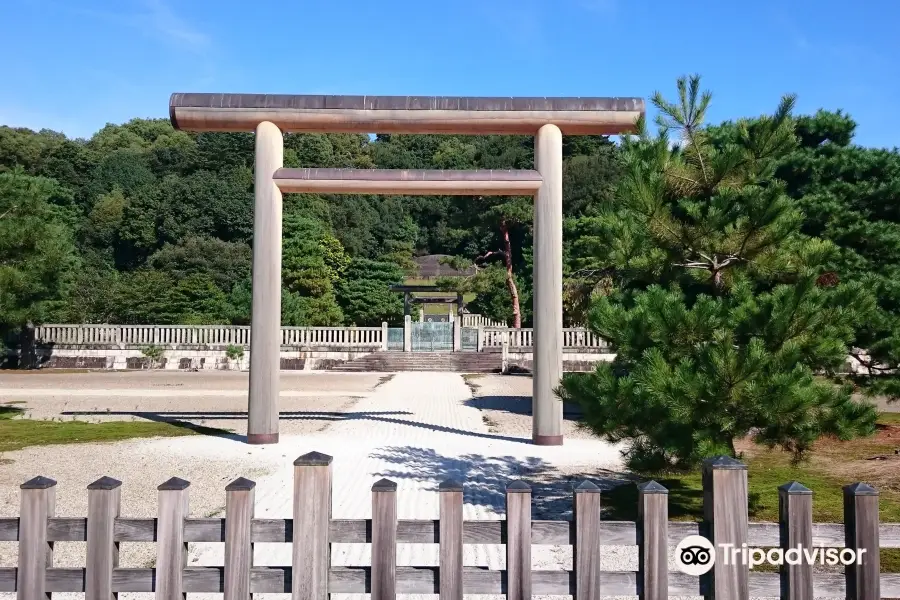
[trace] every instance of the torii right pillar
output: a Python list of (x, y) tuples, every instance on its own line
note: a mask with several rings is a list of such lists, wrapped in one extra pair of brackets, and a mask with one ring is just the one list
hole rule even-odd
[(562, 314), (562, 228), (563, 219), (562, 202), (562, 133), (556, 125), (548, 124), (540, 128), (535, 138), (535, 168), (541, 174), (543, 181), (535, 198), (534, 214), (533, 275), (533, 316), (534, 328), (533, 351), (533, 443), (537, 445), (563, 445), (563, 403), (554, 393), (561, 380), (563, 370), (562, 351), (563, 347)]

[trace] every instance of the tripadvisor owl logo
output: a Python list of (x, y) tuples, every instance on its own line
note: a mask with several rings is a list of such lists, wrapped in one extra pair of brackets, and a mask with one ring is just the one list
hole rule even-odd
[(697, 576), (702, 575), (710, 571), (714, 565), (716, 556), (714, 545), (707, 538), (697, 535), (690, 535), (680, 541), (675, 550), (675, 560), (676, 566), (680, 571), (689, 575)]
[[(806, 548), (800, 545), (788, 549), (776, 548), (767, 549), (754, 547), (743, 544), (739, 547), (731, 543), (724, 543), (719, 546), (724, 565), (743, 564), (751, 569), (764, 564), (779, 566), (783, 565), (816, 564), (831, 566), (861, 565), (867, 549), (836, 548), (832, 547), (826, 548), (820, 547)], [(716, 551), (714, 545), (706, 538), (697, 534), (683, 538), (676, 547), (674, 559), (678, 570), (688, 575), (699, 576), (708, 573), (716, 563)]]

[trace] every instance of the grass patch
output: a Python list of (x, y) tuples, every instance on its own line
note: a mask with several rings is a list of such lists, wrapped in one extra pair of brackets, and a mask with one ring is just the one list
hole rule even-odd
[(206, 427), (184, 422), (117, 421), (98, 423), (89, 423), (82, 421), (60, 421), (17, 419), (24, 413), (22, 409), (11, 406), (0, 406), (0, 452), (10, 452), (33, 446), (80, 443), (111, 442), (137, 438), (164, 437), (178, 437), (190, 435), (222, 435), (229, 432), (221, 429)]
[[(900, 468), (900, 456), (893, 453), (900, 445), (900, 414), (884, 412), (879, 419), (877, 432), (874, 436), (844, 442), (833, 439), (822, 439), (816, 443), (807, 461), (799, 465), (793, 464), (786, 453), (746, 444), (743, 460), (748, 467), (749, 519), (755, 522), (778, 522), (778, 486), (791, 481), (798, 481), (813, 491), (813, 519), (817, 522), (843, 523), (843, 486), (858, 481), (869, 483), (880, 490), (880, 519), (882, 523), (900, 523), (900, 490), (895, 472)], [(701, 472), (686, 473), (637, 473), (639, 481), (654, 479), (669, 490), (669, 515), (671, 520), (701, 520), (703, 498)], [(636, 520), (638, 495), (635, 485), (623, 485), (603, 493), (605, 505), (612, 520)], [(881, 572), (900, 573), (900, 549), (881, 548)]]

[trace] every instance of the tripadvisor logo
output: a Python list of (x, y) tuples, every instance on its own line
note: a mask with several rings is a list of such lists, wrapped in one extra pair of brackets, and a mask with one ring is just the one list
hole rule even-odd
[[(748, 546), (744, 544), (737, 548), (734, 544), (720, 544), (722, 563), (726, 565), (743, 564), (750, 569), (765, 564), (776, 566), (784, 565), (815, 564), (832, 566), (841, 565), (861, 565), (866, 549), (832, 548), (806, 548), (799, 546), (786, 549), (780, 548), (767, 549)], [(674, 556), (677, 569), (686, 574), (696, 576), (703, 575), (712, 569), (717, 559), (715, 548), (707, 538), (697, 535), (685, 537), (676, 547)]]

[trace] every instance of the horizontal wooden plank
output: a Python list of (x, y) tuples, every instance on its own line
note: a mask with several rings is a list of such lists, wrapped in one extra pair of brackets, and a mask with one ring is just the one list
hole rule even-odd
[(156, 541), (156, 519), (137, 519), (117, 518), (115, 523), (114, 532), (114, 540), (121, 542), (152, 542)]
[(11, 518), (0, 518), (0, 541), (18, 541), (18, 523), (19, 519), (16, 517)]
[(86, 541), (87, 522), (86, 518), (57, 518), (48, 519), (48, 540), (55, 541)]
[[(438, 567), (397, 567), (397, 593), (434, 594), (438, 589)], [(506, 594), (505, 571), (468, 567), (463, 574), (464, 594)], [(337, 567), (330, 570), (329, 593), (370, 593), (370, 567)], [(289, 593), (291, 589), (291, 567), (254, 567), (251, 572), (251, 591), (255, 593)], [(222, 567), (192, 567), (184, 569), (184, 591), (191, 593), (208, 593), (223, 592), (224, 572)], [(571, 571), (533, 571), (533, 593), (537, 595), (565, 595), (575, 593), (575, 582)], [(119, 568), (113, 572), (113, 590), (119, 592), (153, 592), (155, 569), (131, 569)], [(52, 568), (47, 570), (47, 590), (53, 592), (84, 592), (84, 569), (70, 568)], [(637, 596), (637, 577), (635, 572), (602, 572), (600, 596)], [(749, 579), (750, 597), (779, 597), (779, 574), (751, 572)], [(669, 596), (697, 596), (706, 593), (699, 579), (677, 572), (669, 572)], [(843, 597), (845, 593), (845, 580), (843, 574), (815, 574), (814, 579), (814, 596), (819, 597)], [(900, 598), (900, 574), (881, 574), (881, 598)], [(0, 592), (16, 592), (16, 568), (0, 568)]]
[[(463, 541), (467, 544), (504, 544), (506, 539), (505, 520), (470, 520), (464, 522)], [(573, 522), (568, 521), (536, 521), (532, 522), (532, 540), (533, 544), (568, 545), (573, 544), (574, 534)], [(115, 529), (115, 540), (122, 542), (156, 542), (156, 518), (139, 519), (117, 518)], [(292, 519), (254, 519), (252, 525), (252, 540), (257, 543), (266, 542), (291, 542), (293, 536)], [(371, 520), (332, 520), (330, 534), (332, 543), (371, 543)], [(224, 542), (225, 519), (220, 518), (188, 519), (185, 524), (185, 540), (189, 542)], [(398, 543), (437, 543), (439, 522), (435, 520), (399, 520), (398, 525)], [(50, 541), (86, 541), (86, 519), (78, 517), (57, 517), (48, 520), (48, 537)], [(636, 545), (636, 527), (633, 521), (602, 521), (601, 528), (602, 545)], [(815, 523), (813, 527), (813, 546), (844, 547), (844, 525), (837, 523)], [(777, 547), (779, 543), (779, 531), (777, 523), (749, 523), (748, 545), (762, 547)], [(686, 536), (699, 534), (699, 524), (695, 522), (669, 522), (669, 543), (673, 546)], [(900, 548), (900, 524), (887, 523), (880, 526), (879, 531), (881, 548)], [(18, 541), (18, 518), (0, 518), (0, 541)]]

